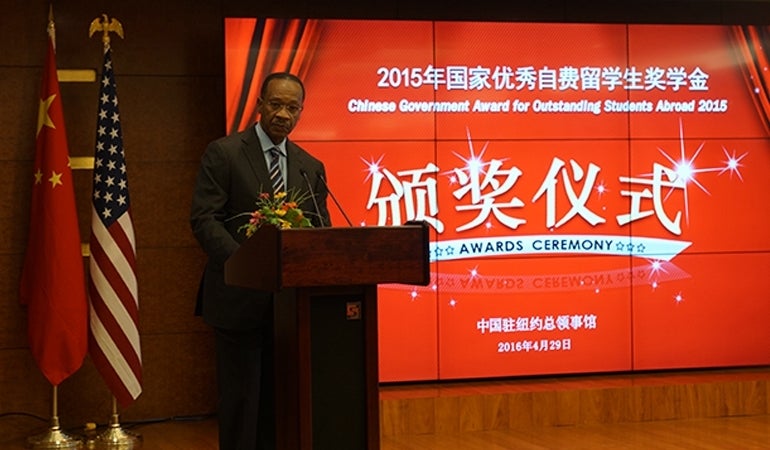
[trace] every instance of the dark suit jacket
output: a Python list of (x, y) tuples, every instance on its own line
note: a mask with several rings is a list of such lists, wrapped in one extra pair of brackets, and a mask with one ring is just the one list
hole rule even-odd
[[(271, 191), (271, 184), (263, 151), (253, 126), (242, 132), (235, 133), (211, 142), (202, 157), (193, 196), (190, 220), (193, 234), (209, 257), (199, 288), (196, 310), (212, 326), (228, 329), (247, 329), (259, 326), (259, 322), (270, 318), (262, 316), (271, 297), (270, 293), (224, 285), (224, 263), (245, 238), (245, 234), (236, 230), (249, 220), (248, 216), (238, 214), (254, 211), (259, 193)], [(326, 202), (328, 191), (319, 176), (326, 177), (323, 163), (292, 142), (286, 141), (287, 159), (286, 189), (309, 195), (308, 183), (302, 173), (306, 174), (312, 187), (320, 211), (316, 212), (312, 199), (308, 198), (300, 207), (312, 219), (314, 226), (322, 226), (318, 218), (318, 212), (326, 225), (331, 225)]]

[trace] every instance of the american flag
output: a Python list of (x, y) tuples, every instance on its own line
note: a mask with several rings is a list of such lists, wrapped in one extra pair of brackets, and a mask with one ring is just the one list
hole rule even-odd
[(117, 401), (124, 407), (132, 403), (142, 392), (142, 370), (140, 340), (138, 328), (138, 289), (136, 275), (136, 250), (133, 225), (130, 213), (129, 194), (116, 89), (110, 47), (106, 46), (100, 87), (94, 167), (89, 273), (90, 318), (89, 349), (92, 360)]

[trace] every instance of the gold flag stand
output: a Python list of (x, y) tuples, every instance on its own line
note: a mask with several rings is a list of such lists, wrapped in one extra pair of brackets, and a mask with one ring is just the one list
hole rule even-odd
[[(112, 415), (108, 427), (105, 431), (94, 438), (87, 441), (88, 449), (111, 450), (129, 450), (140, 449), (142, 446), (142, 439), (140, 435), (125, 430), (121, 427), (117, 410), (117, 401), (113, 395), (112, 402)], [(110, 46), (110, 38), (109, 33), (114, 32), (123, 39), (123, 28), (121, 23), (114, 18), (109, 18), (105, 13), (94, 19), (89, 26), (89, 37), (92, 37), (95, 32), (102, 32), (102, 41), (105, 53)]]
[(58, 415), (58, 391), (57, 386), (53, 386), (52, 416), (51, 421), (51, 426), (47, 432), (34, 436), (28, 438), (28, 443), (31, 448), (36, 449), (83, 449), (83, 443), (82, 439), (71, 436), (61, 430)]
[(113, 395), (113, 410), (109, 426), (106, 430), (94, 439), (87, 441), (88, 449), (107, 450), (133, 450), (142, 448), (142, 436), (123, 429), (120, 424), (119, 420), (119, 416), (117, 412), (117, 402)]

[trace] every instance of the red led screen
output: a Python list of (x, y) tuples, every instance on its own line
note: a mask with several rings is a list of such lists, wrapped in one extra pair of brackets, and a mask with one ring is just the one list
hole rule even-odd
[[(308, 97), (292, 139), (325, 162), (330, 187), (355, 225), (398, 225), (410, 220), (426, 220), (431, 229), (432, 284), (426, 287), (391, 285), (379, 287), (380, 378), (382, 382), (769, 364), (770, 360), (770, 276), (770, 233), (763, 223), (770, 218), (770, 142), (768, 136), (767, 58), (761, 28), (730, 26), (496, 23), (405, 21), (227, 19), (226, 23), (226, 107), (228, 132), (242, 129), (256, 122), (255, 103), (262, 78), (271, 71), (291, 71), (303, 77)], [(346, 226), (343, 215), (330, 204), (334, 226)]]

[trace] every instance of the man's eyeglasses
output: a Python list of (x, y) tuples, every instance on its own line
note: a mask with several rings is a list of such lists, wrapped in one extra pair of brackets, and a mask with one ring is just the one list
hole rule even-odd
[(284, 104), (275, 100), (271, 100), (271, 101), (264, 102), (268, 109), (274, 112), (279, 112), (280, 110), (285, 108), (288, 113), (292, 115), (296, 115), (304, 108), (300, 105), (296, 104)]

